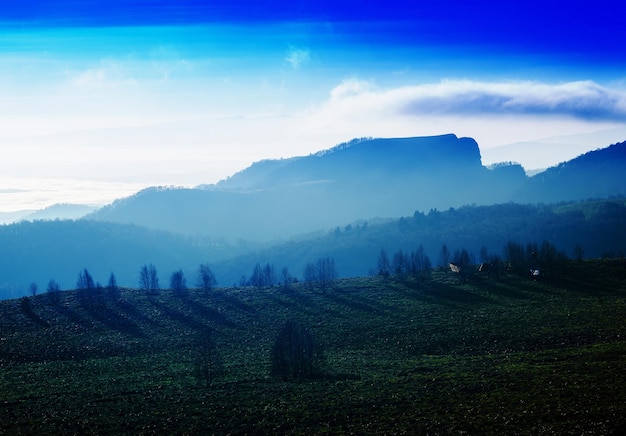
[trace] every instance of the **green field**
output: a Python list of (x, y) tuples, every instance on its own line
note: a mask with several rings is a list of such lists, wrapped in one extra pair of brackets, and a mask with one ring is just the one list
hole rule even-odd
[[(466, 283), (450, 272), (436, 271), (418, 281), (371, 278), (342, 279), (325, 294), (300, 284), (266, 289), (221, 288), (208, 293), (195, 289), (184, 299), (164, 290), (151, 297), (138, 290), (123, 289), (120, 300), (106, 299), (98, 304), (81, 302), (76, 292), (63, 292), (60, 303), (54, 305), (46, 295), (0, 302), (0, 434), (12, 434), (428, 434), (623, 434), (626, 430), (626, 261), (620, 260), (569, 262), (554, 268), (538, 281), (506, 273), (497, 278), (474, 274)], [(270, 349), (284, 321), (295, 320), (308, 327), (326, 356), (315, 379), (290, 382), (270, 377)], [(223, 366), (210, 386), (196, 376), (197, 336), (209, 327)]]

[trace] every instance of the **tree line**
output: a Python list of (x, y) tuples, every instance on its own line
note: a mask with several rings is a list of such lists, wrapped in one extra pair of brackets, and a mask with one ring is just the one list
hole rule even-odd
[[(78, 274), (75, 288), (79, 300), (85, 303), (100, 304), (106, 299), (117, 300), (122, 295), (115, 274), (111, 272), (106, 287), (95, 280), (88, 269), (84, 268)], [(242, 276), (239, 286), (251, 286), (258, 289), (272, 287), (278, 284), (287, 287), (293, 283), (297, 283), (298, 279), (291, 275), (287, 267), (282, 268), (280, 276), (277, 275), (273, 264), (268, 262), (264, 266), (259, 263), (255, 264), (249, 278)], [(324, 293), (331, 287), (338, 276), (333, 257), (323, 257), (314, 262), (308, 263), (303, 272), (303, 279), (309, 288), (316, 286)], [(151, 263), (142, 265), (139, 271), (138, 288), (150, 296), (158, 295), (162, 289), (156, 267)], [(209, 264), (200, 264), (197, 270), (196, 287), (209, 293), (218, 283), (212, 269)], [(181, 268), (170, 275), (169, 288), (176, 296), (183, 297), (188, 295), (189, 289), (186, 276)], [(61, 290), (57, 281), (51, 278), (46, 288), (49, 299), (54, 303), (59, 303)], [(33, 282), (30, 286), (31, 295), (36, 296), (39, 286)]]
[[(486, 245), (480, 248), (478, 260), (473, 253), (464, 248), (457, 249), (452, 252), (444, 242), (439, 252), (437, 267), (442, 271), (451, 271), (466, 279), (475, 272), (482, 272), (497, 276), (504, 271), (526, 275), (543, 275), (546, 270), (562, 264), (570, 259), (564, 251), (559, 249), (549, 241), (545, 240), (540, 243), (529, 243), (525, 245), (509, 240), (502, 249), (502, 255), (490, 253)], [(377, 275), (385, 278), (394, 277), (400, 279), (425, 279), (435, 267), (421, 244), (417, 250), (407, 251), (399, 249), (390, 257), (385, 249), (381, 249), (377, 259), (376, 266), (370, 270), (370, 275)], [(574, 250), (575, 260), (583, 260), (584, 252), (581, 246), (576, 246)]]

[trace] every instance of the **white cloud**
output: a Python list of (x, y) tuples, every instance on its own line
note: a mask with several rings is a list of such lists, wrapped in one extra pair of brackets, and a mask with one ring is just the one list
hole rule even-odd
[(483, 114), (498, 115), (546, 115), (563, 116), (591, 120), (599, 120), (626, 121), (626, 92), (618, 89), (604, 87), (592, 81), (579, 81), (556, 84), (533, 82), (482, 82), (466, 80), (453, 81), (449, 80), (437, 83), (408, 86), (386, 90), (375, 90), (370, 82), (351, 79), (343, 82), (333, 89), (330, 94), (330, 103), (345, 110), (372, 111), (412, 116), (427, 115), (464, 115), (475, 116)]
[(303, 66), (310, 62), (311, 58), (310, 50), (306, 49), (291, 48), (288, 53), (285, 59), (291, 66), (294, 69), (298, 69)]

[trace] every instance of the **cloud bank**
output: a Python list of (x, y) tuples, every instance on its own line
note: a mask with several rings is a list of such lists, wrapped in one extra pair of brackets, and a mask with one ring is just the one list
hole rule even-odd
[(497, 115), (532, 116), (539, 115), (564, 116), (587, 120), (616, 121), (626, 121), (626, 91), (609, 88), (590, 81), (577, 81), (555, 84), (526, 81), (522, 82), (488, 82), (465, 80), (447, 80), (436, 83), (401, 87), (388, 90), (377, 90), (372, 82), (350, 79), (343, 82), (331, 91), (329, 104), (342, 111), (372, 111), (411, 116), (418, 115)]

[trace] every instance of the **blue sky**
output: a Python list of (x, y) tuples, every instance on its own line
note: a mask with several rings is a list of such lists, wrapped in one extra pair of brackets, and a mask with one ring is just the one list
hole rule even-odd
[[(508, 144), (611, 130), (618, 141), (626, 124), (626, 29), (622, 22), (625, 7), (618, 2), (549, 2), (405, 1), (367, 2), (317, 1), (255, 1), (71, 0), (49, 1), (5, 0), (0, 16), (0, 212), (67, 202), (103, 203), (153, 184), (193, 185), (218, 181), (257, 160), (308, 154), (358, 136), (413, 136), (451, 133), (477, 139), (486, 162), (491, 151)], [(583, 148), (564, 143), (527, 162), (521, 147), (497, 157), (543, 167), (577, 155)], [(596, 144), (586, 136), (589, 150), (605, 144)]]

